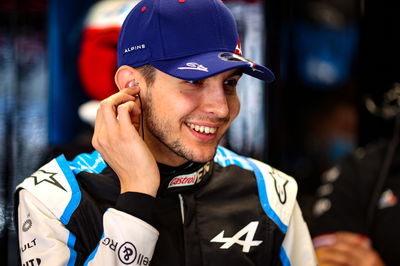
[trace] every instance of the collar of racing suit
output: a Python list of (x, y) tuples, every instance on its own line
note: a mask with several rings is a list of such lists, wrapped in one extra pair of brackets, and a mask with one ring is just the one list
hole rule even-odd
[(165, 194), (174, 193), (179, 193), (196, 188), (205, 184), (209, 178), (212, 172), (213, 165), (213, 161), (209, 161), (205, 163), (198, 163), (189, 161), (178, 167), (174, 167), (158, 163), (160, 173), (161, 181), (159, 191), (159, 193)]

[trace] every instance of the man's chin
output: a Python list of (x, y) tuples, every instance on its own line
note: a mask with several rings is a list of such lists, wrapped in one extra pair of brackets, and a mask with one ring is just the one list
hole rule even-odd
[(207, 162), (213, 159), (215, 155), (216, 151), (216, 146), (214, 149), (205, 151), (197, 152), (193, 152), (190, 157), (192, 158), (186, 158), (189, 160), (194, 162), (201, 163)]
[(183, 141), (177, 141), (173, 143), (170, 145), (166, 146), (177, 155), (183, 159), (190, 161), (201, 163), (207, 162), (213, 159), (214, 155), (215, 155), (218, 144), (207, 144), (209, 145), (204, 144), (192, 143), (187, 143), (185, 146)]
[(189, 160), (197, 163), (204, 163), (209, 161), (213, 159), (213, 156), (209, 156), (211, 157), (203, 158), (194, 158), (191, 160)]

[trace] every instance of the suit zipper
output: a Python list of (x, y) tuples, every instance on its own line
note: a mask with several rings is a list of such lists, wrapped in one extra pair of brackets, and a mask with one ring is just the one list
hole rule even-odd
[(186, 266), (186, 254), (185, 237), (185, 230), (184, 225), (185, 219), (184, 202), (183, 198), (181, 194), (178, 194), (180, 208), (182, 224), (183, 243), (184, 256), (183, 261), (184, 259), (184, 265)]
[(180, 204), (180, 208), (181, 214), (182, 223), (183, 225), (185, 220), (184, 207), (184, 202), (183, 198), (181, 194), (178, 194)]

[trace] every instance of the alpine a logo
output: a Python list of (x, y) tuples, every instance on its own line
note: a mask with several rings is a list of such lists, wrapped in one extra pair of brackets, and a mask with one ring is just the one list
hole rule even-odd
[[(251, 247), (254, 247), (259, 245), (264, 241), (258, 240), (254, 240), (254, 238), (259, 222), (257, 221), (253, 221), (243, 228), (241, 230), (231, 237), (224, 237), (225, 230), (222, 231), (209, 242), (213, 242), (222, 243), (224, 244), (219, 248), (222, 249), (228, 249), (234, 245), (235, 244), (241, 245), (242, 246), (242, 250), (245, 254), (249, 252)], [(244, 237), (245, 236), (244, 240), (240, 240)]]
[(198, 63), (194, 62), (190, 62), (185, 64), (187, 65), (183, 67), (178, 67), (178, 69), (183, 70), (196, 70), (201, 71), (208, 72), (208, 68)]
[(240, 52), (241, 54), (241, 51), (239, 50), (235, 50), (235, 53), (225, 52), (219, 54), (218, 56), (221, 60), (229, 62), (243, 62), (247, 64), (253, 71), (258, 71), (256, 72), (264, 73), (264, 72), (258, 69), (256, 69), (256, 63), (253, 62), (245, 58), (238, 54)]
[(240, 39), (239, 39), (236, 47), (234, 53), (241, 56), (243, 55), (241, 47), (241, 44)]

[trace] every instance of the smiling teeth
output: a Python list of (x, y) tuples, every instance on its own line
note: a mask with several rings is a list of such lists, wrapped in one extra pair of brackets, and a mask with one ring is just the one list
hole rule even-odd
[(188, 123), (187, 125), (192, 129), (198, 132), (208, 134), (214, 134), (216, 132), (217, 128), (204, 126), (201, 126)]

